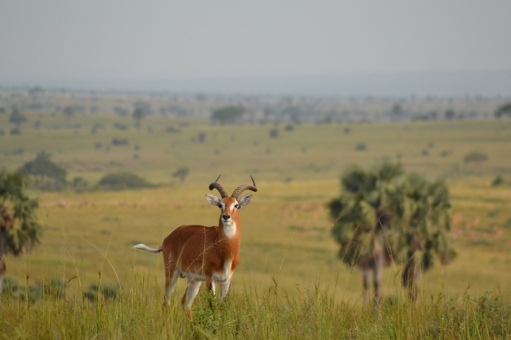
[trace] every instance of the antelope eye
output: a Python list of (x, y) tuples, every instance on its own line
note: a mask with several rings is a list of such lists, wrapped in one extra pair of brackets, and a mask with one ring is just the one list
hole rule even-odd
[(237, 203), (234, 207), (237, 209), (239, 209), (239, 205)]

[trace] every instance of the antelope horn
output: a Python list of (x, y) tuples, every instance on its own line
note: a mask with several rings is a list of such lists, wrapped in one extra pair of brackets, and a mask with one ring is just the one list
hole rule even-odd
[(215, 182), (211, 183), (209, 186), (209, 190), (213, 190), (214, 188), (218, 190), (221, 195), (222, 198), (228, 197), (228, 195), (226, 191), (221, 184), (217, 182), (221, 175), (219, 175)]
[(248, 184), (244, 184), (235, 189), (231, 197), (238, 199), (238, 197), (242, 192), (246, 190), (250, 190), (256, 192), (257, 192), (258, 189), (257, 188), (254, 180), (252, 176), (250, 176), (252, 180), (253, 184), (253, 185)]

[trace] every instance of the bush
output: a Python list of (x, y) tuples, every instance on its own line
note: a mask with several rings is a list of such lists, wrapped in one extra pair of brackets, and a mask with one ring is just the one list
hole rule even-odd
[(128, 128), (128, 126), (124, 124), (118, 123), (116, 123), (112, 126), (116, 129), (121, 130), (127, 130)]
[(51, 155), (43, 151), (38, 154), (35, 160), (26, 163), (18, 170), (22, 173), (32, 176), (34, 180), (33, 186), (36, 188), (46, 190), (60, 190), (66, 186), (66, 181), (67, 171), (63, 168), (51, 161)]
[(47, 281), (38, 281), (35, 286), (21, 286), (16, 279), (9, 277), (4, 277), (1, 294), (6, 297), (17, 299), (24, 301), (29, 300), (27, 301), (35, 302), (41, 299), (60, 299), (65, 297), (65, 291), (68, 284), (60, 278), (52, 278)]
[(498, 175), (498, 177), (497, 175), (493, 181), (492, 180), (491, 186), (493, 187), (502, 186), (500, 185), (504, 184), (504, 178), (503, 180), (502, 176)]
[(115, 138), (113, 139), (112, 140), (112, 145), (116, 146), (123, 145), (127, 145), (129, 144), (129, 140), (125, 138), (123, 139), (119, 138)]
[(221, 124), (233, 124), (238, 122), (243, 116), (246, 110), (244, 107), (234, 106), (229, 106), (214, 110), (211, 118), (213, 122), (217, 122)]
[(358, 143), (360, 144), (356, 145), (355, 149), (358, 151), (363, 151), (367, 149), (366, 145), (364, 144), (366, 143)]
[(169, 126), (168, 128), (167, 126), (166, 133), (180, 133), (181, 131), (181, 130), (173, 126)]
[(279, 129), (275, 128), (274, 128), (270, 130), (269, 135), (272, 138), (278, 138), (279, 136)]
[(119, 172), (121, 173), (109, 174), (103, 177), (99, 182), (97, 186), (98, 188), (106, 190), (120, 190), (131, 189), (150, 188), (155, 186), (144, 179), (132, 173), (128, 172)]
[(101, 295), (105, 301), (111, 300), (115, 300), (119, 296), (122, 290), (122, 286), (118, 284), (114, 283), (104, 283), (100, 286), (94, 284), (90, 284), (88, 292), (84, 293), (84, 297), (93, 302), (97, 301)]
[(80, 176), (81, 177), (76, 177), (73, 179), (72, 186), (75, 191), (79, 192), (83, 192), (88, 190), (89, 188), (89, 184), (84, 178)]
[(480, 163), (488, 160), (488, 156), (484, 154), (477, 152), (473, 152), (471, 153), (466, 155), (463, 160), (466, 163)]

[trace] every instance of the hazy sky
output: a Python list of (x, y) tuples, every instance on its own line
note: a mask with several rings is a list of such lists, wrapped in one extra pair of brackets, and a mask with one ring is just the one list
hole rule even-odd
[(257, 0), (249, 1), (186, 0), (138, 1), (129, 0), (115, 1), (0, 0), (0, 79), (17, 81), (35, 81), (43, 79), (106, 79), (275, 76), (409, 71), (498, 70), (511, 70), (511, 0), (474, 1), (468, 0), (389, 1), (385, 0), (371, 1), (358, 0), (344, 1)]

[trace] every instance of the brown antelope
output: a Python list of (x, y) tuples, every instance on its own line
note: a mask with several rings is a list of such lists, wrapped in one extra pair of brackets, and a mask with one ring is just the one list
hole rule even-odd
[(163, 240), (163, 244), (157, 249), (152, 249), (142, 244), (133, 247), (155, 253), (162, 252), (165, 266), (165, 294), (164, 303), (170, 304), (170, 297), (174, 289), (178, 277), (187, 278), (187, 288), (182, 299), (183, 308), (187, 308), (191, 319), (191, 305), (199, 290), (202, 281), (206, 281), (207, 287), (215, 294), (215, 284), (219, 284), (220, 299), (222, 303), (229, 289), (232, 276), (240, 260), (239, 251), (240, 246), (241, 226), (239, 210), (251, 203), (252, 195), (248, 194), (239, 197), (244, 190), (258, 191), (256, 185), (251, 175), (253, 185), (245, 184), (236, 188), (230, 197), (224, 188), (217, 182), (220, 177), (208, 186), (210, 190), (217, 189), (221, 195), (221, 199), (212, 194), (207, 194), (206, 199), (211, 205), (219, 207), (221, 211), (218, 226), (207, 227), (200, 225), (181, 225)]

